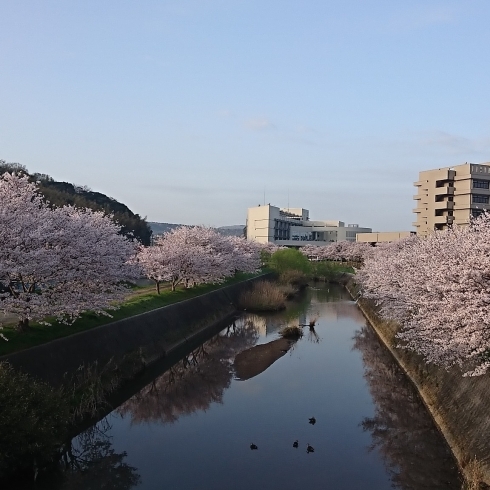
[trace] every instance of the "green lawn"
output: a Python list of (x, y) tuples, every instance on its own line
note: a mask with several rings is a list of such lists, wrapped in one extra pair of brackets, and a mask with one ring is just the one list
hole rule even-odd
[(136, 287), (119, 309), (111, 312), (112, 317), (100, 316), (90, 312), (85, 313), (71, 325), (65, 325), (54, 321), (51, 326), (33, 324), (28, 332), (21, 333), (16, 331), (14, 325), (6, 325), (1, 332), (10, 340), (6, 342), (0, 339), (0, 356), (38, 345), (112, 322), (146, 312), (181, 301), (195, 297), (231, 284), (243, 281), (255, 275), (239, 273), (221, 284), (211, 284), (199, 286), (190, 289), (178, 288), (173, 293), (168, 285), (161, 286), (161, 294), (157, 295), (154, 287)]

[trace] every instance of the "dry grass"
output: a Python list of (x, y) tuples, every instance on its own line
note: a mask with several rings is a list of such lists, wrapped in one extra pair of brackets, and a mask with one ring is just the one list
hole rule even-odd
[(281, 283), (276, 285), (278, 288), (284, 295), (287, 299), (291, 299), (298, 293), (298, 289), (292, 285), (287, 283), (283, 284), (282, 285)]
[(482, 481), (484, 480), (484, 476), (483, 465), (481, 461), (476, 458), (476, 456), (466, 463), (463, 469), (464, 475), (464, 480), (462, 490), (480, 490), (483, 488), (489, 488), (486, 486), (482, 486)]
[(254, 284), (254, 286), (249, 290), (242, 293), (239, 299), (239, 308), (252, 311), (276, 311), (285, 308), (285, 304), (287, 293), (282, 286), (266, 281), (261, 281)]
[(297, 326), (287, 326), (280, 330), (279, 333), (283, 338), (296, 340), (302, 337), (303, 335), (303, 331), (301, 327)]
[(281, 273), (279, 277), (279, 281), (283, 284), (287, 284), (302, 288), (306, 286), (308, 282), (308, 278), (306, 274), (300, 271), (296, 270), (288, 270)]

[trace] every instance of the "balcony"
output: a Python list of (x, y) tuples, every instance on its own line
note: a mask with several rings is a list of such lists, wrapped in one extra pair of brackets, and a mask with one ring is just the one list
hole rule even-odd
[(450, 186), (446, 184), (440, 187), (436, 187), (434, 193), (436, 196), (447, 195), (454, 195), (454, 186)]
[(434, 216), (433, 222), (435, 223), (433, 224), (446, 224), (447, 222), (447, 216)]
[(438, 210), (445, 209), (450, 210), (454, 209), (454, 201), (440, 201), (434, 203), (434, 209)]

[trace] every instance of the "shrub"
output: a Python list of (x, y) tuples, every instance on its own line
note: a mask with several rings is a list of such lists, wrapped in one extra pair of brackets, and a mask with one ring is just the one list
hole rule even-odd
[(300, 272), (307, 276), (310, 273), (311, 267), (310, 263), (307, 257), (297, 249), (283, 249), (275, 252), (270, 258), (269, 265), (273, 270), (280, 274), (282, 274), (288, 271), (295, 271)]
[(279, 275), (279, 282), (285, 285), (290, 285), (294, 286), (298, 288), (302, 288), (306, 286), (308, 282), (308, 276), (304, 273), (298, 270), (295, 270), (287, 270), (283, 272)]
[(285, 308), (285, 301), (288, 293), (278, 285), (267, 281), (262, 281), (255, 283), (251, 289), (242, 293), (239, 299), (239, 308), (246, 309), (252, 311), (276, 311)]
[(279, 331), (279, 334), (284, 338), (297, 340), (303, 336), (303, 331), (301, 327), (297, 326), (287, 326), (285, 327)]

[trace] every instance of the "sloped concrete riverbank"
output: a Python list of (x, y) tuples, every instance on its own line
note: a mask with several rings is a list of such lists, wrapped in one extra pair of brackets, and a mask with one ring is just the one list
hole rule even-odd
[(34, 376), (55, 386), (61, 385), (66, 378), (74, 375), (80, 367), (93, 365), (104, 366), (111, 361), (117, 366), (130, 359), (131, 364), (138, 364), (139, 369), (154, 362), (206, 330), (232, 317), (237, 312), (236, 305), (240, 294), (249, 288), (258, 280), (262, 280), (271, 274), (265, 274), (245, 281), (227, 286), (191, 299), (176, 303), (145, 313), (114, 322), (83, 332), (15, 353), (0, 357), (0, 361), (8, 361), (14, 368)]
[(382, 320), (377, 314), (373, 303), (358, 297), (358, 288), (353, 278), (345, 278), (344, 283), (351, 296), (356, 299), (359, 307), (379, 337), (414, 384), (427, 408), (450, 447), (463, 473), (470, 477), (469, 473), (485, 484), (490, 486), (490, 375), (475, 377), (463, 377), (461, 369), (455, 368), (449, 370), (426, 364), (421, 357), (409, 351), (395, 347), (397, 342), (395, 337), (398, 327), (394, 322)]

